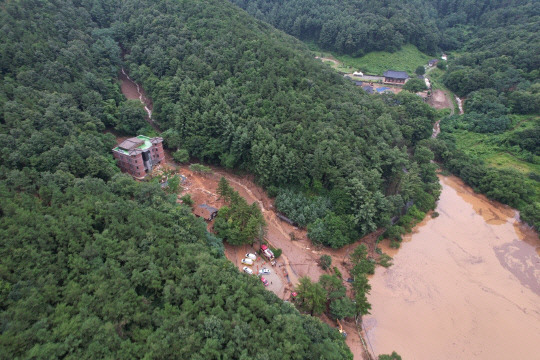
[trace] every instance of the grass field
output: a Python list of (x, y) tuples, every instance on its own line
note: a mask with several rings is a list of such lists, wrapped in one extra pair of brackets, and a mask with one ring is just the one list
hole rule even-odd
[(334, 66), (338, 71), (345, 72), (351, 72), (359, 70), (367, 74), (376, 75), (382, 75), (385, 70), (407, 71), (410, 75), (414, 75), (415, 69), (421, 65), (426, 65), (429, 60), (434, 58), (421, 52), (413, 45), (404, 45), (401, 50), (393, 53), (385, 52), (381, 51), (368, 53), (367, 55), (358, 58), (347, 55), (341, 55), (322, 50), (313, 43), (307, 43), (308, 47), (315, 55), (325, 57), (330, 57), (335, 59), (342, 63), (341, 66)]
[[(536, 116), (522, 116), (512, 115), (512, 119), (515, 126), (513, 129), (501, 134), (482, 134), (461, 130), (455, 131), (456, 146), (467, 154), (482, 160), (489, 166), (502, 169), (513, 169), (523, 174), (528, 177), (531, 172), (540, 175), (540, 156), (536, 156), (526, 159), (519, 148), (510, 147), (504, 145), (505, 141), (512, 133), (534, 125), (540, 121), (540, 118)], [(540, 201), (540, 182), (529, 179), (528, 182), (532, 184), (536, 189), (536, 201)]]
[(392, 53), (382, 51), (369, 53), (362, 57), (356, 58), (346, 55), (335, 57), (343, 63), (343, 64), (360, 70), (367, 74), (382, 75), (384, 71), (388, 70), (405, 71), (410, 75), (414, 75), (416, 67), (423, 65), (426, 65), (429, 60), (433, 58), (421, 52), (413, 45), (409, 45), (402, 46), (402, 49), (396, 52)]

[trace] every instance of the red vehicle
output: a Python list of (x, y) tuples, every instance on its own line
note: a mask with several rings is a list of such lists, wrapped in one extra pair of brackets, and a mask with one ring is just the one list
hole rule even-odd
[(272, 251), (265, 245), (261, 245), (261, 249), (264, 256), (270, 260), (272, 260), (274, 259), (274, 255)]
[(268, 286), (269, 285), (268, 280), (263, 277), (261, 277), (261, 280), (264, 285), (264, 286)]

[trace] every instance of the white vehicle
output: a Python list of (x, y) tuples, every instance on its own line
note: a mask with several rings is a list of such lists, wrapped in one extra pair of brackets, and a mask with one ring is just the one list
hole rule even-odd
[(257, 259), (257, 255), (253, 253), (247, 253), (246, 255), (245, 253), (245, 258), (251, 259), (251, 260), (255, 261)]
[(263, 269), (259, 270), (259, 275), (268, 274), (270, 274), (271, 273), (269, 269), (265, 268), (261, 268)]
[(249, 266), (253, 265), (253, 260), (248, 258), (244, 258), (246, 259), (242, 259), (241, 262), (241, 263)]
[(359, 71), (355, 71), (353, 74), (353, 76), (360, 76), (360, 77), (364, 76), (363, 72)]
[(244, 268), (243, 266), (243, 271), (248, 274), (251, 275), (253, 274), (253, 270), (245, 266)]

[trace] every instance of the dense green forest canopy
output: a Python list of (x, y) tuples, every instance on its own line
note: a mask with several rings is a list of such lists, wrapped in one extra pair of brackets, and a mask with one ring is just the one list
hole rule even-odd
[[(540, 174), (536, 171), (501, 170), (489, 165), (472, 151), (466, 153), (458, 149), (459, 137), (472, 137), (476, 134), (492, 134), (489, 141), (490, 147), (496, 147), (495, 152), (510, 154), (514, 162), (524, 161), (529, 163), (526, 168), (536, 168), (538, 164), (538, 121), (533, 120), (540, 110), (540, 8), (537, 1), (525, 0), (448, 0), (379, 1), (359, 0), (318, 2), (309, 0), (264, 1), (260, 0), (230, 0), (251, 14), (305, 41), (314, 42), (323, 49), (356, 56), (372, 50), (394, 51), (407, 42), (417, 45), (423, 51), (436, 55), (436, 51), (450, 51), (448, 65), (441, 63), (443, 74), (440, 78), (445, 86), (466, 100), (464, 104), (465, 116), (446, 119), (441, 122), (442, 135), (439, 141), (422, 141), (436, 153), (436, 159), (443, 162), (447, 168), (462, 178), (470, 185), (494, 199), (518, 208), (524, 220), (537, 226), (540, 222), (540, 206), (538, 195)], [(287, 209), (304, 207), (297, 195), (285, 202), (278, 196), (277, 203)], [(297, 222), (301, 224), (318, 212), (309, 209), (300, 213)], [(341, 233), (348, 232), (347, 227), (333, 219), (332, 223), (342, 229)], [(392, 29), (392, 36), (384, 37), (388, 28)], [(417, 30), (426, 33), (421, 37), (416, 37)], [(316, 233), (325, 238), (324, 228)], [(530, 116), (519, 119), (511, 114)]]
[(523, 114), (538, 112), (540, 102), (538, 85), (540, 64), (540, 8), (535, 0), (514, 0), (510, 1), (496, 0), (415, 0), (397, 1), (354, 0), (336, 1), (294, 0), (230, 0), (254, 16), (302, 40), (314, 42), (323, 49), (354, 56), (360, 56), (375, 50), (396, 51), (404, 44), (410, 43), (416, 45), (421, 51), (434, 55), (439, 51), (458, 51), (457, 55), (449, 61), (450, 66), (443, 82), (452, 90), (461, 97), (481, 89), (496, 89), (502, 103), (512, 112)]
[[(424, 185), (414, 173), (415, 164), (405, 151), (426, 134), (413, 131), (415, 122), (429, 126), (433, 115), (413, 98), (390, 97), (374, 100), (364, 96), (305, 55), (295, 55), (298, 43), (238, 14), (236, 9), (217, 2), (122, 2), (21, 1), (2, 3), (1, 17), (0, 146), (0, 255), (1, 329), (0, 353), (2, 358), (148, 358), (351, 359), (351, 355), (338, 332), (311, 318), (307, 318), (263, 288), (257, 280), (244, 275), (222, 257), (222, 242), (206, 232), (204, 223), (194, 218), (187, 207), (180, 206), (155, 183), (135, 183), (130, 177), (120, 174), (109, 152), (116, 140), (103, 130), (121, 125), (125, 132), (135, 131), (121, 122), (137, 112), (122, 97), (116, 79), (122, 61), (119, 40), (131, 53), (128, 63), (161, 103), (155, 105), (160, 120), (171, 129), (168, 142), (181, 135), (181, 146), (207, 161), (221, 161), (229, 153), (227, 148), (205, 155), (207, 141), (217, 144), (225, 140), (212, 112), (209, 123), (199, 119), (211, 108), (223, 108), (223, 116), (233, 117), (225, 131), (268, 139), (282, 133), (301, 140), (297, 149), (280, 139), (279, 146), (303, 159), (330, 156), (312, 175), (307, 169), (315, 162), (299, 167), (296, 183), (317, 180), (328, 189), (346, 178), (337, 172), (337, 163), (327, 170), (328, 162), (360, 160), (348, 169), (369, 170), (370, 187), (384, 194), (401, 192), (404, 200), (424, 192)], [(274, 93), (262, 98), (256, 75), (265, 66), (276, 73)], [(147, 40), (158, 45), (139, 48), (153, 61), (167, 62), (148, 63), (148, 72), (134, 65), (137, 43)], [(168, 120), (167, 106), (195, 106), (186, 121), (185, 134), (181, 134), (181, 110)], [(254, 148), (248, 146), (237, 153), (248, 158), (232, 160), (231, 165), (254, 169)], [(244, 40), (223, 44), (224, 29), (247, 32)], [(325, 150), (347, 138), (348, 147), (331, 156)], [(314, 116), (301, 120), (303, 109), (291, 110), (307, 102)], [(259, 54), (264, 60), (255, 61), (256, 49), (268, 44), (270, 51)], [(267, 180), (260, 169), (261, 181), (268, 185), (290, 180)], [(277, 153), (269, 140), (258, 147)], [(283, 119), (269, 111), (283, 106)], [(214, 58), (227, 50), (232, 53), (226, 58)], [(213, 90), (222, 84), (230, 86), (217, 93)], [(355, 191), (363, 190), (357, 175)], [(318, 139), (328, 142), (317, 151)], [(133, 22), (121, 20), (128, 14), (134, 17)], [(189, 126), (198, 123), (202, 128), (197, 132)], [(254, 102), (264, 98), (266, 109)], [(247, 54), (254, 52), (244, 60), (237, 53)], [(315, 94), (302, 93), (311, 87)], [(219, 23), (229, 15), (231, 22)], [(320, 95), (328, 88), (332, 95)], [(161, 48), (162, 56), (152, 57)], [(124, 32), (133, 25), (132, 34)]]
[[(405, 203), (412, 200), (420, 203), (424, 211), (433, 206), (437, 193), (437, 180), (421, 178), (419, 166), (408, 153), (420, 139), (429, 138), (436, 113), (413, 94), (386, 95), (377, 98), (364, 94), (333, 71), (314, 59), (302, 43), (248, 17), (231, 4), (211, 1), (204, 8), (190, 2), (144, 3), (125, 3), (112, 27), (127, 53), (125, 57), (131, 76), (143, 84), (154, 103), (154, 116), (163, 130), (167, 146), (174, 149), (186, 149), (192, 157), (231, 168), (243, 169), (255, 174), (259, 183), (276, 195), (292, 187), (307, 194), (306, 201), (297, 209), (281, 201), (283, 211), (294, 218), (301, 218), (312, 202), (311, 196), (329, 198), (330, 208), (301, 223), (306, 224), (320, 218), (333, 219), (325, 215), (331, 212), (345, 221), (352, 223), (347, 242), (387, 224), (392, 217), (400, 214)], [(344, 242), (328, 239), (327, 246)]]
[(108, 130), (134, 136), (142, 126), (142, 109), (122, 97), (117, 78), (122, 65), (146, 88), (154, 102), (154, 116), (163, 128), (168, 147), (208, 162), (254, 172), (259, 182), (287, 202), (287, 193), (310, 202), (328, 204), (328, 210), (307, 219), (351, 219), (351, 239), (388, 223), (390, 218), (401, 213), (405, 203), (413, 201), (425, 209), (433, 206), (438, 190), (432, 169), (410, 156), (417, 142), (428, 137), (436, 114), (412, 94), (369, 97), (313, 59), (303, 44), (253, 19), (228, 2), (208, 0), (191, 1), (24, 1), (3, 1), (0, 6), (0, 234), (0, 315), (0, 358), (125, 358), (352, 359), (339, 333), (315, 319), (305, 317), (264, 289), (258, 280), (242, 274), (223, 257), (222, 241), (206, 232), (205, 224), (153, 182), (139, 183), (119, 172), (110, 153), (117, 140)]
[(399, 49), (403, 44), (411, 43), (415, 45), (422, 51), (432, 53), (436, 51), (440, 40), (439, 32), (435, 20), (436, 9), (426, 5), (424, 0), (387, 0), (383, 2), (379, 0), (331, 0), (327, 1), (307, 0), (230, 0), (235, 4), (246, 10), (250, 14), (302, 40), (315, 42), (322, 48), (356, 56), (360, 56), (371, 51), (383, 50), (392, 52)]

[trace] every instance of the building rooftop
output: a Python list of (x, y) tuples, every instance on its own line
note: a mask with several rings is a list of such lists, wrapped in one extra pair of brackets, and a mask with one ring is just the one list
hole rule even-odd
[(148, 137), (143, 135), (139, 135), (136, 137), (130, 138), (124, 141), (112, 150), (125, 154), (130, 155), (136, 154), (138, 152), (143, 151), (149, 148), (153, 145), (162, 141), (162, 138), (157, 137), (153, 138)]
[(215, 208), (206, 204), (202, 204), (194, 208), (194, 214), (197, 216), (202, 217), (207, 220), (212, 220), (215, 215), (218, 211), (219, 210)]
[(385, 71), (383, 75), (386, 77), (398, 79), (408, 79), (409, 77), (407, 73), (403, 71), (401, 71), (387, 70), (389, 71)]

